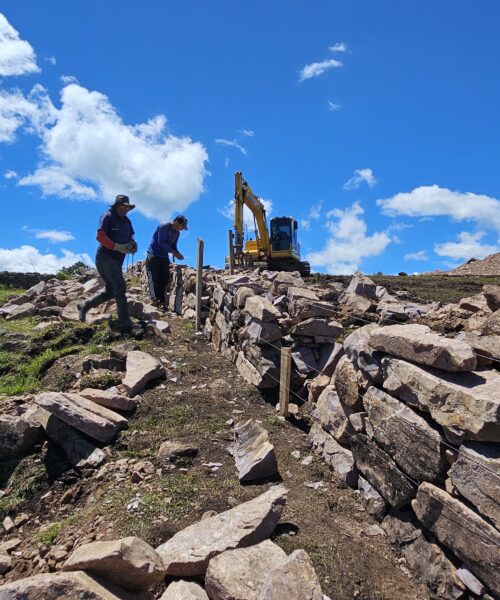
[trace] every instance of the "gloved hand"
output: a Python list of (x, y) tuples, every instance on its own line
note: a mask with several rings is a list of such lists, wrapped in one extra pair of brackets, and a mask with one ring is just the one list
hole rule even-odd
[(123, 254), (126, 254), (130, 252), (130, 251), (128, 248), (129, 244), (123, 244), (115, 243), (113, 247), (113, 250), (117, 251)]
[(127, 245), (129, 254), (130, 253), (134, 253), (137, 252), (138, 247), (136, 242), (135, 240), (131, 240)]

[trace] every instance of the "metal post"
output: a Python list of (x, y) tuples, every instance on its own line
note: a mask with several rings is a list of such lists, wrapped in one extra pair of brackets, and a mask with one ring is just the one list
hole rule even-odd
[(287, 417), (288, 415), (289, 396), (291, 371), (291, 347), (282, 347), (281, 350), (280, 384), (280, 390), (279, 411), (281, 416)]
[(202, 275), (203, 267), (203, 257), (204, 243), (203, 239), (198, 239), (198, 247), (197, 268), (196, 291), (196, 331), (199, 331), (201, 328), (201, 303), (203, 283)]
[(233, 234), (232, 230), (228, 230), (229, 237), (229, 246), (228, 244), (229, 252), (229, 267), (230, 275), (234, 275), (234, 249), (233, 238)]

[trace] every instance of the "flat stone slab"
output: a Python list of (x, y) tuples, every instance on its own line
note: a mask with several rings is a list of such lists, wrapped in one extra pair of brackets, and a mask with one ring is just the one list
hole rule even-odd
[(472, 572), (496, 594), (500, 594), (500, 532), (486, 522), (469, 508), (442, 490), (429, 483), (422, 483), (419, 487), (416, 499), (411, 503), (417, 517), (424, 526), (435, 534), (441, 543), (450, 548), (455, 555), (469, 565)]
[(440, 433), (432, 427), (420, 416), (414, 411), (403, 403), (383, 391), (371, 386), (366, 392), (363, 398), (363, 403), (369, 418), (371, 429), (376, 440), (406, 473), (418, 481), (435, 481), (443, 477), (445, 470), (445, 463), (443, 439)]
[(286, 553), (278, 546), (268, 539), (258, 544), (247, 548), (237, 549), (225, 552), (215, 557), (210, 561), (205, 578), (205, 588), (211, 600), (259, 600), (264, 582), (271, 571), (274, 567), (283, 563), (287, 558)]
[(332, 377), (332, 382), (334, 385), (340, 400), (346, 406), (355, 410), (362, 410), (363, 406), (359, 383), (360, 373), (355, 368), (353, 364), (345, 354), (339, 361)]
[(78, 393), (79, 395), (95, 403), (110, 409), (128, 412), (136, 409), (137, 405), (137, 401), (121, 394), (106, 390), (94, 389), (90, 388), (86, 388)]
[(181, 581), (176, 581), (170, 584), (159, 600), (209, 600), (209, 598), (205, 591), (201, 586), (194, 582), (179, 580)]
[(245, 302), (244, 311), (254, 318), (264, 322), (275, 320), (282, 317), (281, 313), (268, 299), (261, 296), (249, 296)]
[(310, 336), (310, 337), (321, 336), (330, 337), (335, 339), (342, 333), (343, 329), (342, 325), (335, 321), (329, 321), (328, 319), (314, 318), (310, 318), (292, 327), (290, 331), (291, 335)]
[(243, 378), (249, 383), (260, 389), (276, 388), (279, 384), (279, 371), (277, 367), (269, 361), (261, 363), (260, 369), (251, 362), (244, 356), (243, 352), (239, 352), (236, 361), (236, 367)]
[(131, 397), (132, 397), (142, 392), (149, 381), (165, 376), (165, 370), (161, 363), (148, 353), (136, 350), (128, 353), (126, 363), (126, 375), (122, 382)]
[(383, 354), (374, 350), (369, 344), (370, 337), (373, 331), (379, 329), (379, 325), (372, 323), (357, 329), (345, 338), (343, 346), (346, 356), (373, 381), (377, 383), (381, 383), (381, 367), (380, 362)]
[(233, 448), (233, 452), (240, 482), (246, 482), (268, 478), (276, 476), (278, 472), (278, 466), (274, 447), (269, 441), (269, 436), (267, 430), (262, 427), (252, 418), (237, 424), (234, 429), (235, 442)]
[(466, 371), (473, 371), (477, 365), (477, 360), (470, 345), (461, 340), (446, 338), (432, 332), (430, 328), (424, 325), (414, 324), (407, 325), (393, 325), (379, 328), (371, 332), (369, 343), (374, 349), (417, 363), (451, 372)]
[(469, 442), (460, 446), (457, 459), (448, 473), (454, 486), (462, 496), (474, 504), (480, 513), (490, 519), (500, 531), (500, 450), (497, 446), (478, 443)]
[(165, 576), (165, 569), (162, 559), (152, 547), (144, 541), (132, 536), (113, 541), (97, 542), (82, 545), (73, 552), (63, 566), (63, 571), (78, 571), (82, 570), (103, 578), (112, 583), (133, 591), (147, 590), (162, 581)]
[(333, 385), (328, 385), (319, 396), (313, 416), (317, 419), (325, 431), (332, 435), (339, 443), (350, 446), (352, 436), (355, 432), (351, 425), (348, 417), (353, 411), (349, 407), (342, 404)]
[(202, 520), (177, 533), (170, 540), (156, 548), (166, 565), (166, 574), (179, 577), (204, 575), (211, 559), (225, 551), (256, 544), (268, 538), (272, 533), (281, 516), (286, 500), (287, 491), (285, 486), (274, 486), (264, 493), (250, 501), (246, 502), (213, 517)]
[(332, 469), (336, 477), (345, 483), (350, 487), (356, 489), (358, 479), (358, 475), (353, 456), (349, 450), (341, 446), (330, 434), (326, 432), (318, 422), (314, 422), (308, 435), (308, 440), (312, 447)]
[(14, 320), (12, 319), (27, 317), (35, 314), (36, 310), (35, 305), (29, 302), (27, 302), (20, 305), (16, 304), (6, 304), (0, 308), (0, 315), (4, 316), (8, 320)]
[(294, 551), (282, 564), (278, 564), (269, 574), (262, 588), (259, 600), (323, 600), (324, 597), (322, 592), (320, 583), (316, 574), (311, 559), (304, 550), (300, 549)]
[(500, 374), (497, 370), (481, 369), (468, 373), (449, 373), (419, 366), (394, 358), (383, 358), (382, 363), (384, 381), (383, 387), (409, 405), (430, 413), (433, 419), (444, 427), (452, 427), (462, 431), (467, 440), (500, 442), (500, 398), (498, 394), (500, 387)]
[(105, 444), (109, 444), (119, 431), (119, 427), (116, 423), (81, 406), (77, 405), (69, 395), (58, 392), (45, 392), (38, 395), (34, 400), (37, 405), (54, 415), (72, 427), (96, 440)]

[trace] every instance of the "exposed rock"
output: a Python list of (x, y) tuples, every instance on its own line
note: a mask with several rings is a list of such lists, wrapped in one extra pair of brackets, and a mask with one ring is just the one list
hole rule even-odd
[(247, 298), (244, 309), (250, 316), (262, 322), (266, 322), (278, 319), (282, 316), (279, 310), (268, 300), (264, 297), (260, 296), (252, 296)]
[[(316, 301), (303, 297), (298, 298), (290, 301), (288, 307), (288, 312), (291, 318), (296, 319), (305, 320), (311, 318), (331, 318), (334, 311), (333, 305), (327, 302)], [(303, 291), (308, 291), (306, 287)]]
[(79, 321), (79, 310), (78, 305), (81, 301), (81, 299), (75, 299), (68, 303), (65, 307), (61, 315), (63, 320), (74, 321)]
[[(286, 295), (290, 303), (299, 300), (305, 300), (309, 301), (309, 304), (315, 303), (320, 300), (317, 294), (312, 290), (306, 287), (289, 287), (287, 291)], [(331, 313), (331, 307), (330, 305), (330, 315)]]
[(272, 286), (272, 291), (278, 295), (282, 294), (286, 294), (290, 287), (299, 288), (306, 288), (305, 284), (303, 280), (298, 272), (288, 272), (282, 271), (277, 274), (273, 281)]
[(485, 296), (481, 293), (474, 296), (473, 297), (463, 298), (459, 301), (459, 308), (475, 313), (480, 311), (488, 313), (492, 311), (488, 304)]
[(500, 285), (483, 285), (483, 293), (489, 307), (492, 311), (496, 311), (500, 309)]
[(205, 588), (211, 600), (259, 600), (263, 585), (269, 573), (275, 566), (280, 565), (288, 558), (285, 552), (278, 546), (268, 539), (254, 546), (227, 551), (211, 559), (206, 573)]
[(43, 440), (43, 429), (37, 424), (18, 416), (13, 416), (5, 414), (0, 416), (0, 461), (2, 461), (21, 456)]
[(344, 293), (340, 296), (339, 301), (340, 304), (345, 303), (347, 297), (351, 295), (360, 296), (369, 300), (378, 301), (377, 293), (377, 287), (375, 283), (365, 275), (358, 271), (353, 276), (349, 284)]
[(399, 469), (391, 457), (379, 447), (375, 442), (365, 435), (361, 434), (357, 434), (353, 438), (351, 447), (355, 462), (357, 468), (391, 506), (399, 508), (409, 503), (414, 494), (413, 486)]
[(500, 382), (500, 373), (494, 370), (480, 369), (474, 372), (453, 374), (417, 366), (398, 359), (384, 358), (382, 362), (384, 374), (383, 387), (408, 404), (429, 412), (435, 421), (444, 427), (454, 427), (462, 431), (466, 439), (482, 441), (500, 441), (500, 400), (498, 393)]
[(22, 318), (32, 316), (36, 311), (35, 305), (29, 302), (20, 305), (14, 304), (7, 304), (1, 307), (0, 308), (0, 315), (3, 316), (8, 320), (12, 320), (18, 318)]
[(371, 429), (376, 440), (406, 473), (418, 481), (436, 481), (444, 475), (445, 466), (444, 447), (440, 433), (429, 425), (424, 419), (404, 404), (381, 390), (372, 386), (367, 391), (364, 396), (363, 403), (370, 421)]
[(6, 533), (8, 533), (12, 532), (15, 528), (15, 522), (10, 518), (12, 517), (6, 516), (2, 522), (2, 525)]
[(260, 389), (273, 388), (279, 386), (279, 370), (271, 361), (267, 361), (260, 364), (258, 368), (248, 360), (242, 352), (239, 352), (236, 361), (236, 367), (243, 378), (249, 383)]
[(102, 577), (114, 584), (132, 590), (146, 590), (162, 581), (165, 575), (165, 568), (161, 558), (151, 546), (137, 537), (127, 537), (115, 541), (97, 542), (82, 545), (75, 550), (63, 566), (63, 571), (78, 571), (83, 570), (93, 575)]
[(239, 505), (214, 517), (202, 520), (177, 533), (165, 543), (158, 547), (157, 551), (164, 560), (167, 575), (178, 576), (189, 576), (204, 575), (210, 560), (225, 551), (243, 547), (247, 547), (265, 540), (270, 536), (279, 520), (286, 501), (287, 490), (282, 486), (274, 486), (265, 493), (250, 501)]
[(286, 560), (284, 563), (276, 565), (269, 574), (264, 584), (260, 595), (259, 600), (322, 600), (324, 597), (322, 593), (321, 587), (310, 558), (304, 550), (300, 549), (294, 551)]
[(257, 344), (262, 341), (267, 342), (274, 342), (281, 339), (282, 335), (280, 327), (276, 321), (269, 321), (265, 322), (254, 319), (248, 319), (244, 330), (242, 333), (242, 339), (249, 339), (253, 344)]
[(422, 483), (419, 487), (416, 499), (411, 503), (415, 513), (422, 524), (435, 534), (440, 542), (452, 550), (456, 556), (468, 564), (474, 574), (490, 587), (494, 593), (499, 594), (500, 590), (500, 532), (486, 522), (463, 504), (442, 490), (429, 483)]
[[(0, 600), (124, 600), (132, 600), (132, 595), (127, 594), (124, 590), (105, 587), (82, 571), (69, 572), (45, 573), (3, 584), (0, 588)], [(133, 597), (137, 600), (145, 599), (149, 596), (136, 594)]]
[(374, 351), (369, 344), (371, 333), (379, 329), (379, 325), (375, 324), (369, 324), (357, 329), (346, 338), (343, 345), (345, 353), (350, 360), (366, 375), (373, 381), (380, 384), (382, 380), (380, 362), (383, 355), (379, 352)]
[(348, 419), (349, 415), (352, 411), (347, 407), (342, 405), (333, 385), (328, 385), (318, 399), (317, 405), (313, 415), (319, 422), (325, 431), (331, 435), (340, 443), (349, 446), (354, 431)]
[(11, 569), (12, 565), (12, 560), (10, 556), (6, 553), (2, 552), (0, 552), (0, 575), (3, 575)]
[(105, 444), (109, 443), (115, 436), (119, 429), (116, 423), (78, 405), (66, 394), (55, 392), (45, 392), (38, 395), (35, 399), (36, 404), (74, 428)]
[(356, 488), (358, 476), (352, 453), (347, 449), (338, 444), (334, 438), (323, 429), (319, 423), (314, 422), (308, 435), (308, 440), (313, 448), (332, 469), (336, 477), (352, 488)]
[(332, 382), (334, 385), (341, 402), (354, 410), (363, 410), (363, 404), (358, 383), (358, 375), (351, 361), (344, 355), (339, 361), (332, 377)]
[(428, 542), (420, 529), (416, 527), (403, 515), (394, 516), (389, 514), (384, 520), (382, 526), (392, 544), (398, 547), (412, 570), (418, 574), (438, 597), (444, 600), (456, 600), (463, 597), (464, 587), (456, 575), (456, 570), (452, 563), (447, 559), (441, 549), (435, 544)]
[(476, 355), (478, 366), (491, 365), (500, 355), (500, 335), (486, 335), (482, 336), (469, 332), (459, 332), (456, 338), (464, 341), (471, 346)]
[(332, 376), (339, 361), (344, 354), (344, 349), (341, 343), (336, 343), (333, 345), (326, 345), (322, 346), (318, 363), (318, 370), (326, 376), (330, 377)]
[(455, 488), (476, 507), (481, 514), (491, 519), (491, 520), (500, 531), (500, 449), (496, 446), (477, 443), (466, 443), (461, 446), (457, 459), (448, 473)]
[(158, 458), (164, 462), (166, 461), (174, 463), (182, 459), (190, 459), (195, 457), (198, 453), (198, 448), (196, 445), (173, 440), (168, 440), (162, 443), (158, 451)]
[(132, 351), (127, 354), (126, 369), (126, 375), (122, 382), (131, 397), (132, 397), (142, 392), (149, 381), (165, 376), (165, 369), (156, 359), (149, 354), (141, 351)]
[(314, 404), (318, 401), (317, 400), (323, 391), (330, 383), (330, 377), (325, 375), (319, 375), (313, 379), (308, 379), (304, 384), (308, 391), (308, 401)]
[(360, 475), (358, 478), (358, 489), (360, 493), (360, 497), (365, 509), (368, 513), (379, 521), (383, 519), (387, 509), (387, 504), (383, 498), (371, 484)]
[(315, 356), (313, 351), (310, 347), (304, 346), (298, 346), (291, 354), (296, 367), (299, 372), (305, 374), (318, 371), (318, 367)]
[(196, 583), (191, 581), (175, 581), (170, 584), (159, 600), (210, 600), (204, 589)]
[(369, 344), (376, 350), (382, 351), (413, 362), (453, 372), (462, 371), (473, 371), (476, 367), (477, 361), (472, 349), (467, 343), (460, 340), (445, 338), (434, 333), (425, 325), (412, 324), (410, 325), (394, 325), (380, 328), (371, 332)]
[(329, 321), (325, 319), (315, 318), (311, 318), (297, 324), (292, 327), (290, 332), (292, 335), (303, 336), (309, 336), (313, 337), (318, 336), (322, 336), (332, 338), (335, 340), (342, 332), (343, 328), (341, 324), (334, 321)]
[(70, 393), (65, 393), (66, 398), (73, 402), (78, 407), (93, 413), (115, 424), (118, 429), (126, 429), (128, 426), (128, 419), (116, 412), (85, 398), (78, 394)]
[(475, 594), (479, 596), (483, 595), (484, 587), (480, 581), (469, 571), (465, 565), (461, 565), (463, 566), (457, 570), (456, 575), (465, 586)]
[(124, 411), (133, 411), (137, 406), (137, 402), (136, 400), (108, 390), (104, 390), (85, 388), (80, 392), (80, 396), (85, 398), (102, 406), (112, 409)]
[(236, 424), (234, 429), (235, 441), (233, 451), (239, 479), (242, 483), (276, 476), (278, 472), (278, 467), (274, 447), (269, 441), (269, 436), (267, 431), (252, 419)]

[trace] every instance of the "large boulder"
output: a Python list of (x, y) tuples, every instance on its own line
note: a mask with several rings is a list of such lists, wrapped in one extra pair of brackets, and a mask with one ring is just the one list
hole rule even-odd
[(320, 349), (320, 354), (318, 362), (318, 369), (324, 376), (331, 377), (333, 374), (339, 361), (344, 354), (344, 350), (342, 344), (336, 343), (332, 345), (328, 344), (322, 345)]
[(433, 419), (442, 426), (454, 428), (462, 432), (466, 439), (481, 441), (500, 442), (500, 400), (498, 393), (500, 382), (500, 373), (495, 370), (482, 369), (469, 373), (447, 373), (433, 369), (421, 367), (398, 359), (386, 357), (382, 362), (384, 378), (383, 387), (406, 403), (430, 413)]
[(287, 556), (281, 548), (268, 539), (258, 544), (247, 548), (237, 549), (225, 552), (211, 559), (205, 576), (205, 586), (211, 600), (259, 600), (262, 588), (267, 577), (274, 567), (286, 562)]
[(243, 378), (249, 383), (260, 389), (276, 388), (279, 384), (279, 370), (273, 362), (264, 358), (263, 358), (258, 361), (252, 362), (245, 357), (244, 353), (240, 351), (237, 356), (236, 363), (236, 367)]
[(300, 549), (295, 551), (281, 564), (276, 564), (268, 576), (262, 588), (259, 598), (259, 600), (323, 600), (323, 596), (320, 583), (315, 572), (312, 562), (305, 550)]
[(0, 461), (7, 460), (21, 456), (43, 440), (43, 430), (40, 425), (22, 417), (4, 414), (0, 416)]
[(293, 335), (297, 336), (318, 337), (316, 336), (331, 338), (334, 340), (342, 333), (343, 329), (342, 325), (334, 321), (330, 321), (327, 319), (311, 318), (292, 326), (290, 333)]
[(332, 377), (332, 382), (335, 387), (339, 398), (342, 403), (354, 410), (363, 410), (362, 397), (360, 393), (359, 376), (359, 371), (356, 371), (351, 360), (344, 355), (339, 361)]
[(399, 508), (409, 503), (414, 494), (414, 489), (410, 481), (404, 475), (390, 456), (384, 451), (372, 440), (367, 436), (360, 433), (353, 437), (351, 448), (355, 461), (356, 467), (390, 505), (396, 508)]
[(469, 508), (442, 490), (429, 483), (423, 482), (419, 487), (416, 499), (412, 502), (412, 506), (418, 518), (425, 527), (434, 533), (441, 543), (448, 547), (455, 555), (469, 565), (474, 574), (496, 594), (500, 594), (500, 532), (486, 522)]
[(269, 436), (267, 431), (253, 419), (249, 419), (236, 425), (234, 431), (235, 441), (233, 449), (234, 457), (239, 479), (242, 483), (276, 476), (278, 472), (278, 466), (274, 447), (269, 441)]
[(333, 385), (328, 385), (321, 394), (318, 399), (315, 411), (314, 410), (313, 417), (318, 420), (324, 430), (334, 437), (339, 443), (349, 446), (352, 436), (355, 432), (350, 423), (348, 417), (353, 411), (341, 403)]
[(250, 546), (266, 539), (270, 536), (279, 520), (285, 504), (287, 491), (283, 486), (274, 486), (264, 493), (250, 501), (246, 502), (213, 517), (205, 519), (190, 526), (176, 534), (165, 543), (158, 547), (157, 551), (164, 561), (166, 568), (166, 574), (179, 577), (204, 575), (211, 559), (225, 551)]
[(132, 397), (142, 392), (149, 381), (157, 379), (165, 375), (165, 370), (159, 361), (147, 353), (140, 351), (132, 351), (128, 353), (126, 363), (126, 375), (122, 382), (123, 386), (127, 389), (129, 395)]
[(241, 339), (249, 339), (252, 344), (256, 344), (268, 342), (271, 343), (281, 339), (282, 333), (278, 323), (275, 321), (263, 321), (253, 318), (247, 318), (246, 321), (245, 327), (241, 333)]
[(162, 559), (150, 545), (136, 537), (127, 537), (114, 541), (94, 542), (80, 546), (74, 551), (63, 566), (63, 571), (78, 571), (82, 570), (96, 576), (102, 577), (114, 584), (130, 590), (147, 590), (162, 581), (165, 576), (165, 569)]
[(367, 391), (364, 396), (363, 403), (370, 421), (371, 430), (375, 439), (406, 473), (418, 481), (435, 481), (443, 477), (445, 468), (444, 446), (441, 434), (413, 410), (398, 400), (381, 390), (372, 386)]
[(343, 345), (346, 356), (367, 376), (373, 381), (377, 383), (381, 383), (381, 367), (380, 362), (383, 354), (373, 350), (369, 343), (370, 337), (372, 332), (379, 329), (379, 325), (372, 323), (359, 328), (346, 337)]
[(280, 312), (267, 298), (260, 296), (251, 296), (247, 298), (244, 309), (245, 312), (255, 319), (265, 322), (275, 320), (282, 316)]
[(352, 453), (347, 449), (341, 446), (330, 434), (326, 432), (318, 422), (314, 422), (308, 435), (308, 440), (314, 450), (331, 468), (335, 477), (352, 488), (357, 488), (358, 475)]
[(500, 531), (500, 450), (497, 446), (471, 442), (461, 445), (457, 458), (448, 473), (453, 485), (459, 493), (473, 504), (481, 514), (490, 519)]
[(369, 343), (374, 350), (378, 350), (417, 363), (453, 372), (462, 371), (473, 371), (477, 365), (477, 360), (471, 347), (464, 341), (446, 338), (434, 333), (426, 325), (411, 324), (409, 325), (393, 325), (379, 328), (371, 332)]
[(496, 311), (500, 309), (500, 285), (483, 285), (483, 293), (489, 307), (492, 311)]
[(376, 284), (369, 278), (360, 272), (358, 271), (353, 276), (347, 288), (339, 299), (339, 303), (346, 303), (348, 296), (355, 295), (377, 302), (378, 300)]
[(196, 582), (179, 580), (171, 583), (162, 595), (159, 600), (210, 600), (204, 589)]

